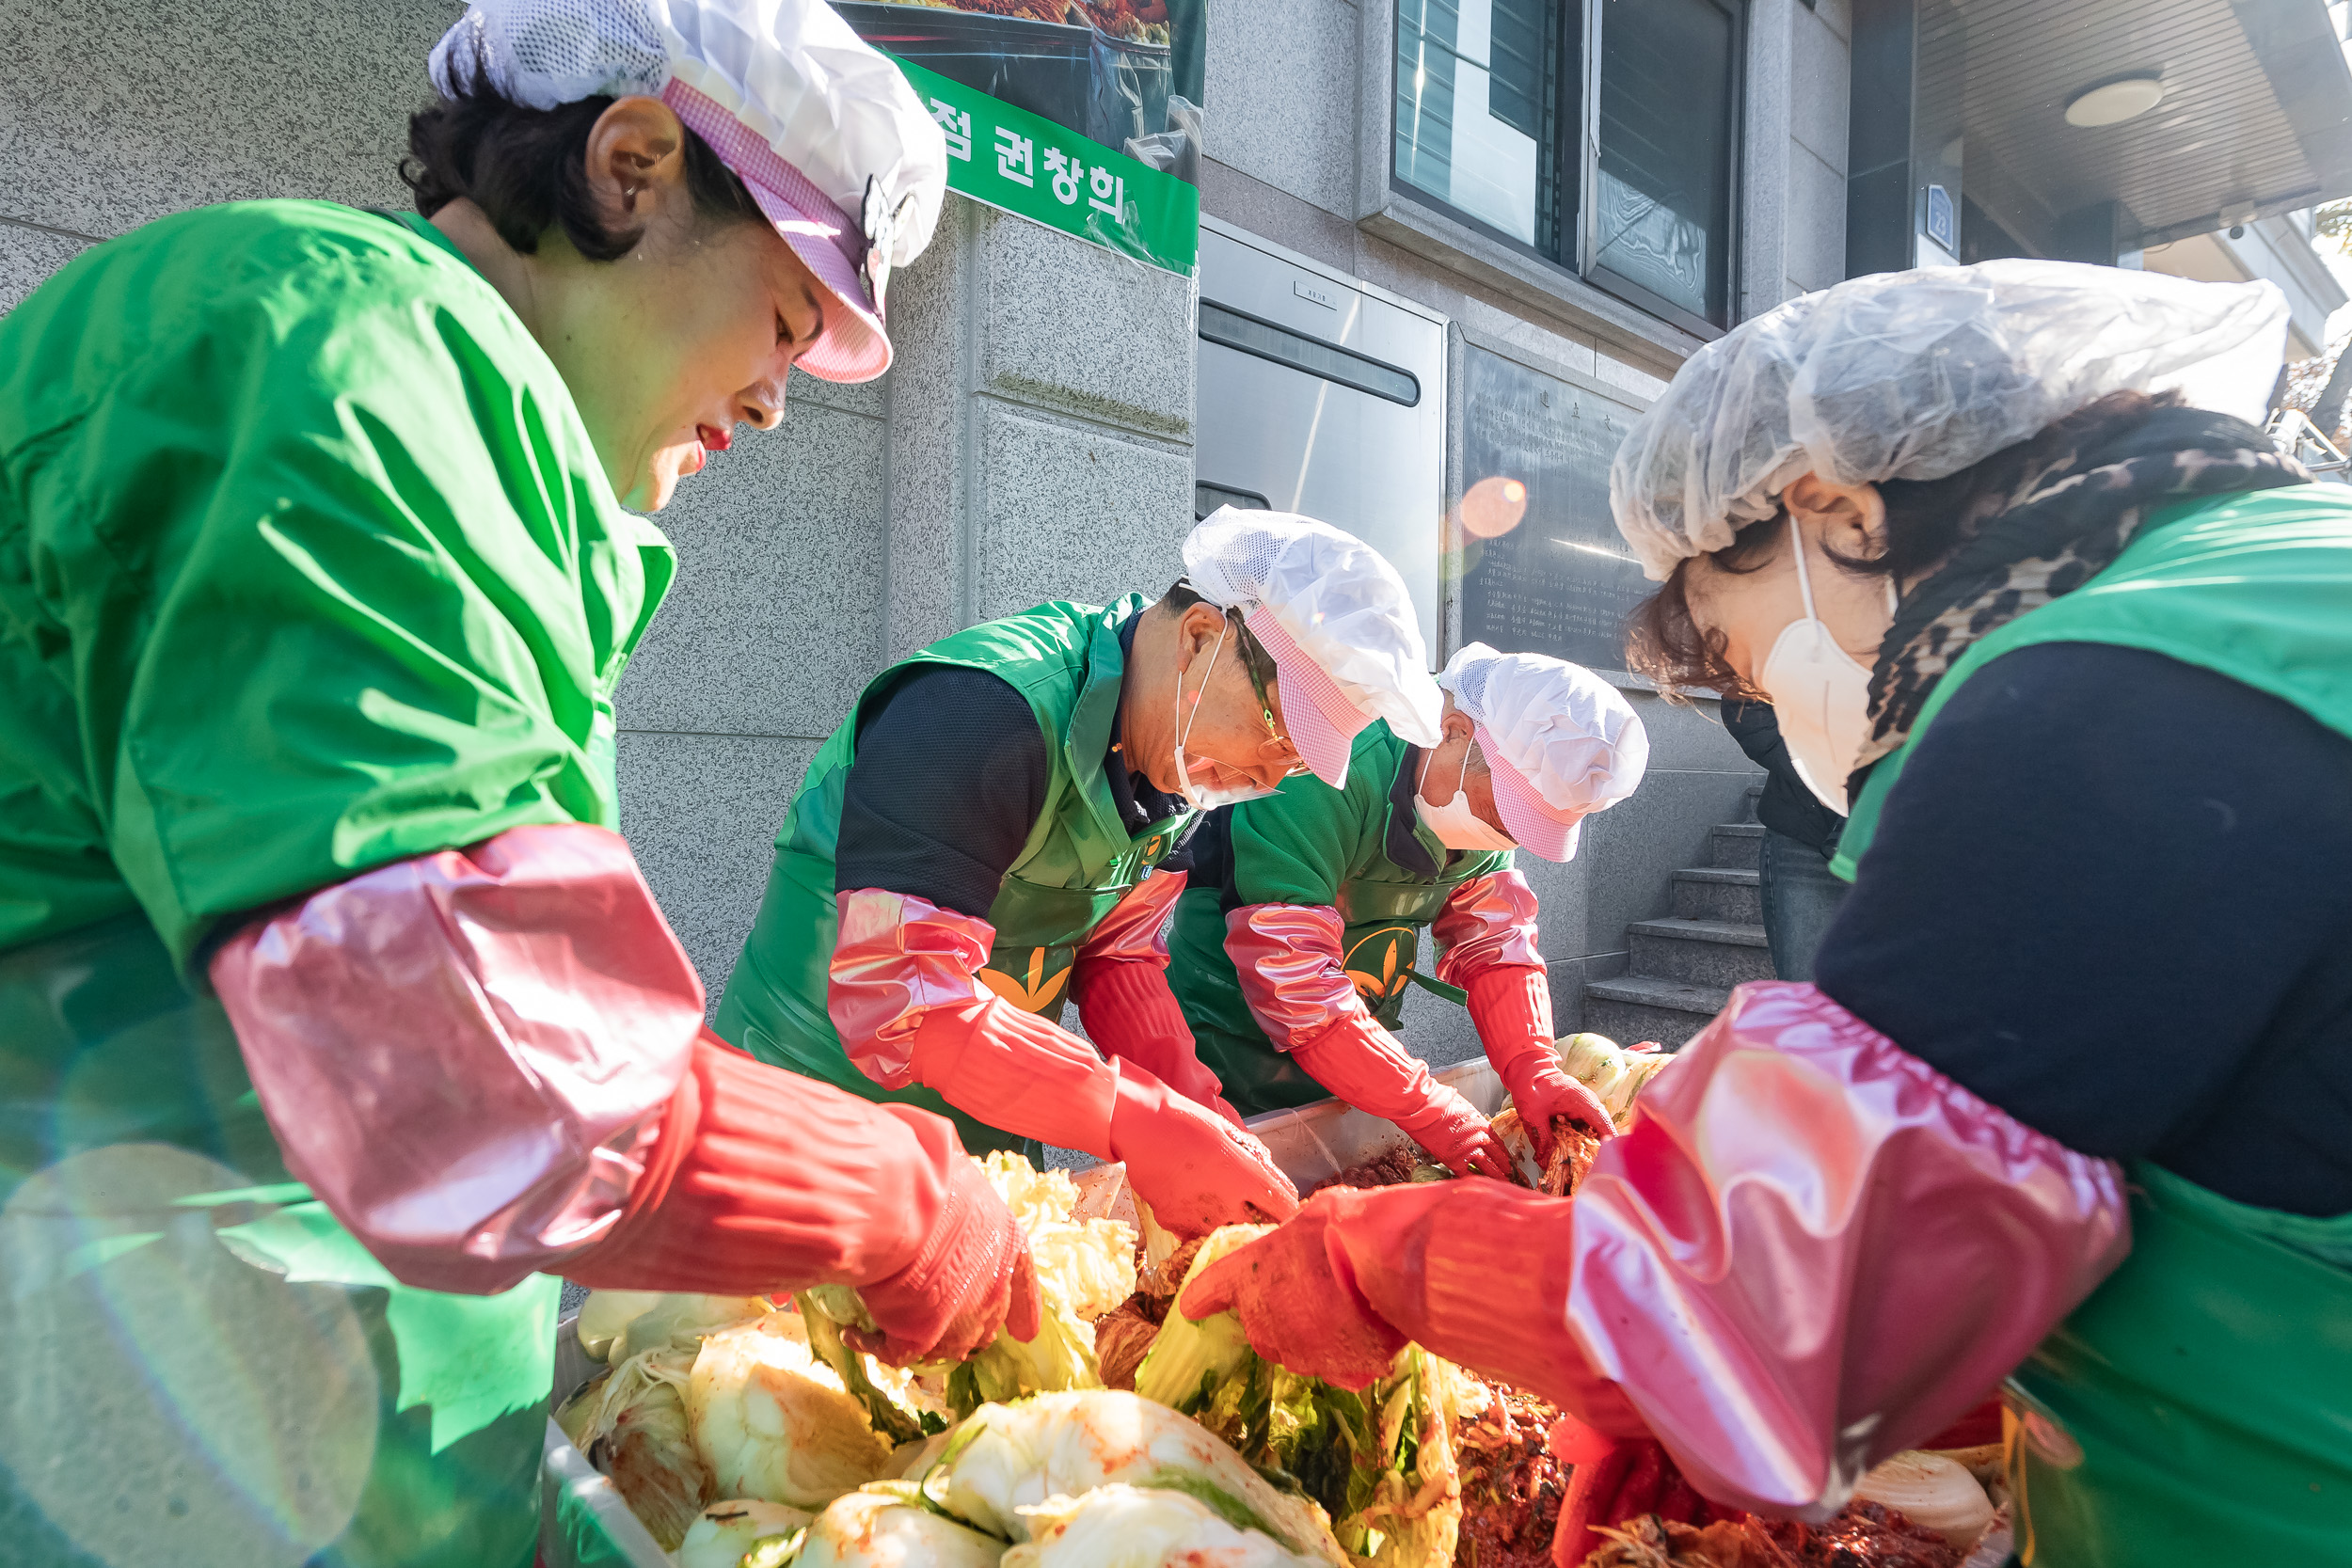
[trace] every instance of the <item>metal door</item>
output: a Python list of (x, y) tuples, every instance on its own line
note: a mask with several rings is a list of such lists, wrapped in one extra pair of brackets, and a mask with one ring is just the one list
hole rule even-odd
[(1240, 232), (1204, 221), (1201, 236), (1196, 507), (1204, 515), (1219, 504), (1254, 505), (1314, 516), (1363, 538), (1391, 562), (1408, 585), (1433, 663), (1439, 658), (1440, 560), (1444, 542), (1443, 451), (1445, 331), (1443, 320), (1326, 272), (1280, 257)]

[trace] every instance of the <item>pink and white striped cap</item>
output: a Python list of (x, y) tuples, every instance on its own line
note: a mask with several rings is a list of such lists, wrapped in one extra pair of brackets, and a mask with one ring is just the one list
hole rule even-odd
[(1520, 847), (1545, 859), (1565, 863), (1576, 853), (1582, 818), (1631, 795), (1645, 772), (1649, 748), (1642, 721), (1623, 695), (1591, 670), (1548, 656), (1527, 653), (1506, 654), (1474, 641), (1459, 650), (1437, 680), (1473, 723), (1474, 738), (1488, 762), (1501, 825)]
[(1274, 659), (1285, 731), (1311, 772), (1335, 787), (1344, 783), (1353, 738), (1375, 720), (1386, 720), (1402, 739), (1426, 747), (1438, 744), (1442, 705), (1406, 588), (1393, 567), (1367, 545), (1328, 524), (1295, 515), (1226, 507), (1197, 526), (1183, 546), (1187, 578), (1207, 602), (1242, 612), (1245, 624)]
[(481, 80), (512, 101), (544, 109), (595, 96), (658, 96), (739, 176), (781, 236), (830, 293), (822, 336), (797, 363), (809, 373), (834, 383), (866, 381), (886, 372), (893, 355), (883, 324), (887, 275), (914, 259), (930, 242), (945, 195), (946, 146), (943, 134), (897, 66), (863, 40), (821, 0), (476, 0), (432, 53), (431, 78), (443, 96), (457, 97)]

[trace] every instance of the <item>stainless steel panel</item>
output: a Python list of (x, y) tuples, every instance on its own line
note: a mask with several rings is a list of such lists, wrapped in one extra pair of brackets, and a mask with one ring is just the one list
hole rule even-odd
[(1407, 583), (1433, 661), (1438, 658), (1439, 571), (1444, 524), (1443, 455), (1445, 340), (1442, 323), (1211, 230), (1201, 234), (1200, 297), (1403, 369), (1420, 382), (1420, 402), (1410, 408), (1255, 356), (1205, 341), (1199, 345), (1199, 419), (1195, 474), (1203, 484), (1264, 495), (1275, 508), (1318, 517), (1364, 539), (1391, 561)]

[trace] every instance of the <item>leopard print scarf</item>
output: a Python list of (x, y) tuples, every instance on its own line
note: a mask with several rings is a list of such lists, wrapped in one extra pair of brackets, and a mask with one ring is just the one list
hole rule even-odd
[(1858, 799), (1870, 768), (1903, 745), (1938, 681), (1979, 637), (2083, 585), (2122, 553), (2153, 508), (2176, 499), (2310, 483), (2311, 475), (2299, 464), (2280, 454), (2258, 428), (2223, 415), (2184, 407), (2162, 407), (2127, 432), (2090, 449), (2058, 452), (2028, 472), (2014, 491), (1981, 507), (1950, 559), (1902, 598), (1873, 671), (1869, 688), (1871, 730), (1849, 781), (1849, 799)]

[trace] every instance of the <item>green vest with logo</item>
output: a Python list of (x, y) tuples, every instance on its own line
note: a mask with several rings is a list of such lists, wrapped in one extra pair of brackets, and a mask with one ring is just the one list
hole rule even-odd
[[(2184, 1568), (2226, 1562), (2352, 1563), (2352, 1215), (2312, 1218), (2239, 1204), (2143, 1161), (2132, 1166), (2133, 1249), (2122, 1266), (2039, 1347), (2010, 1381), (2010, 1469), (2019, 1507), (2017, 1551), (2028, 1568)], [(1931, 693), (1905, 746), (1874, 769), (1842, 837), (1834, 868), (1851, 880), (1914, 745), (1965, 680), (2007, 651), (2042, 642), (2082, 641), (2142, 648), (2216, 672), (2299, 707), (2324, 725), (2352, 737), (2352, 489), (2312, 484), (2176, 504), (2157, 510), (2127, 550), (2085, 586), (1979, 638)]]
[(1276, 795), (1233, 806), (1221, 823), (1231, 871), (1218, 886), (1199, 872), (1179, 903), (1171, 938), (1170, 983), (1194, 1034), (1200, 1059), (1222, 1080), (1226, 1099), (1246, 1116), (1327, 1100), (1331, 1093), (1268, 1038), (1248, 1009), (1225, 944), (1227, 907), (1271, 903), (1331, 907), (1342, 915), (1343, 963), (1361, 1001), (1384, 1027), (1398, 1027), (1407, 986), (1417, 982), (1457, 1002), (1460, 994), (1417, 973), (1420, 936), (1460, 883), (1511, 865), (1510, 852), (1450, 852), (1420, 821), (1410, 800), (1418, 783), (1408, 775), (1417, 752), (1376, 721), (1357, 736), (1345, 784), (1337, 790), (1308, 775), (1288, 780)]
[(1187, 817), (1164, 818), (1130, 835), (1103, 773), (1118, 711), (1124, 664), (1118, 630), (1147, 603), (1131, 594), (1107, 609), (1057, 601), (959, 632), (892, 666), (874, 680), (813, 760), (775, 842), (775, 855), (762, 904), (723, 996), (715, 1028), (723, 1037), (761, 1058), (874, 1101), (915, 1104), (953, 1119), (969, 1151), (1022, 1148), (1025, 1140), (973, 1119), (920, 1085), (891, 1091), (868, 1078), (851, 1062), (827, 1011), (827, 984), (837, 927), (834, 852), (862, 718), (878, 709), (908, 672), (933, 665), (984, 670), (1022, 693), (1045, 738), (1051, 772), (1044, 803), (987, 915), (996, 937), (980, 979), (1017, 1007), (1058, 1021), (1079, 943), (1167, 854)]

